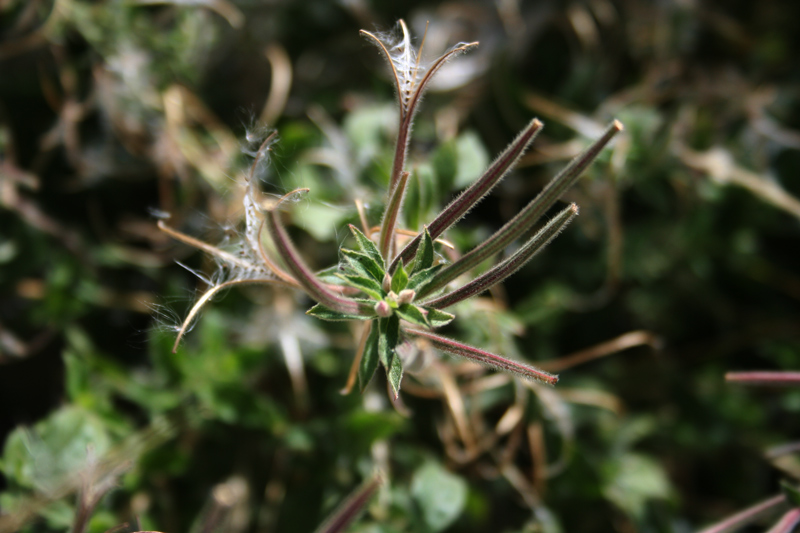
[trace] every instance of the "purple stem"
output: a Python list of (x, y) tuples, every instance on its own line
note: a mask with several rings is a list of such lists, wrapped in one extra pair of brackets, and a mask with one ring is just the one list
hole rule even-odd
[(504, 225), (488, 239), (461, 257), (459, 261), (448, 266), (439, 272), (440, 279), (452, 280), (503, 249), (527, 231), (558, 200), (560, 196), (574, 184), (583, 172), (612, 138), (623, 129), (622, 123), (615, 120), (606, 130), (603, 136), (575, 158), (527, 205), (520, 212)]
[(748, 372), (728, 372), (725, 376), (726, 381), (748, 385), (785, 386), (800, 386), (800, 372), (764, 371), (750, 371)]
[(441, 351), (499, 369), (500, 370), (514, 373), (524, 378), (545, 383), (554, 386), (558, 380), (558, 376), (543, 371), (463, 343), (425, 331), (410, 328), (405, 330), (409, 334), (427, 339), (433, 346)]
[[(451, 292), (423, 303), (423, 305), (443, 309), (469, 298), (477, 295), (490, 288), (515, 273), (553, 240), (578, 214), (578, 206), (573, 203), (554, 218), (521, 248), (511, 256), (480, 276)], [(430, 293), (430, 287), (437, 288), (443, 286), (435, 277), (425, 291)]]
[(791, 533), (800, 522), (800, 509), (796, 508), (784, 514), (781, 518), (767, 533)]
[(765, 513), (782, 504), (786, 501), (786, 497), (782, 494), (765, 500), (726, 519), (702, 530), (698, 533), (726, 533), (738, 528), (742, 527), (758, 519)]
[[(427, 227), (432, 239), (436, 239), (459, 220), (496, 186), (499, 182), (513, 167), (541, 130), (543, 124), (537, 119), (533, 119), (529, 124), (505, 150), (497, 158), (481, 177), (465, 190), (440, 213)], [(408, 243), (391, 265), (389, 271), (393, 272), (396, 268), (398, 261), (402, 259), (406, 263), (412, 258), (422, 238), (421, 232)]]
[(348, 314), (368, 316), (374, 315), (371, 306), (342, 297), (332, 292), (322, 283), (318, 280), (302, 260), (281, 223), (278, 210), (274, 209), (267, 213), (266, 220), (267, 226), (279, 255), (283, 258), (287, 268), (298, 282), (311, 298), (334, 310)]

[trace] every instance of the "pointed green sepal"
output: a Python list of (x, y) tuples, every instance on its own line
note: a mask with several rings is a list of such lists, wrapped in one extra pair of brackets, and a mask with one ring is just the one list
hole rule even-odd
[(422, 271), (429, 268), (433, 265), (434, 255), (434, 248), (433, 241), (426, 226), (423, 231), (423, 236), (416, 253), (411, 272), (412, 276), (418, 272)]
[(374, 316), (366, 316), (342, 313), (331, 309), (321, 304), (317, 304), (306, 312), (307, 315), (313, 316), (322, 320), (331, 321), (362, 320), (374, 318)]
[(347, 268), (351, 269), (353, 274), (372, 278), (380, 284), (385, 276), (385, 272), (380, 263), (376, 261), (367, 254), (347, 249), (342, 249), (341, 252), (344, 257)]
[(436, 328), (444, 326), (450, 323), (455, 317), (455, 315), (433, 308), (424, 308), (427, 313), (427, 319), (429, 323), (430, 327)]
[(328, 284), (343, 285), (342, 280), (337, 276), (346, 270), (347, 266), (337, 264), (319, 271), (315, 272), (315, 276), (321, 281)]
[(399, 329), (399, 318), (396, 313), (390, 317), (379, 320), (380, 336), (378, 346), (379, 358), (385, 369), (388, 381), (396, 398), (399, 394), (403, 371), (402, 362), (395, 349), (399, 343), (400, 338)]
[(431, 325), (428, 320), (425, 313), (418, 307), (412, 304), (405, 304), (399, 306), (395, 311), (400, 318), (413, 324), (425, 327), (430, 327)]
[(359, 386), (362, 393), (370, 382), (377, 369), (379, 361), (379, 342), (380, 334), (378, 325), (374, 323), (367, 339), (361, 361), (359, 366), (358, 375)]
[(405, 270), (402, 265), (399, 265), (395, 271), (392, 277), (391, 282), (391, 290), (397, 294), (401, 291), (406, 288), (409, 279), (407, 274)]
[(437, 265), (433, 266), (417, 272), (410, 277), (408, 284), (406, 288), (414, 290), (418, 292), (425, 288), (425, 286), (434, 279), (434, 277), (444, 266), (442, 263)]
[(385, 263), (375, 243), (366, 236), (352, 224), (349, 227), (356, 240), (358, 245), (362, 252), (370, 257), (383, 269), (385, 269)]
[(339, 274), (336, 276), (346, 284), (363, 292), (376, 300), (381, 300), (384, 296), (379, 283), (371, 278), (360, 276), (356, 276), (343, 274)]

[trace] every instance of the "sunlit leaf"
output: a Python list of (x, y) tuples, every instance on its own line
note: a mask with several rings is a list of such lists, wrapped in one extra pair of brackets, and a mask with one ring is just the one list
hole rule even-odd
[(412, 495), (422, 510), (423, 519), (432, 532), (442, 531), (455, 521), (463, 511), (467, 494), (467, 486), (463, 479), (454, 475), (435, 462), (427, 462), (414, 473), (411, 484), (411, 491)]
[(383, 269), (385, 268), (383, 259), (379, 251), (374, 242), (367, 237), (357, 228), (353, 225), (350, 225), (349, 227), (361, 251), (372, 259)]
[(395, 271), (392, 277), (391, 284), (391, 290), (397, 294), (402, 290), (405, 289), (408, 283), (408, 276), (405, 270), (401, 264)]

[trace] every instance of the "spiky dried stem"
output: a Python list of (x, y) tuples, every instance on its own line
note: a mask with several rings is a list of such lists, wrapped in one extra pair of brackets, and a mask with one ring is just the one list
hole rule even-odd
[(161, 230), (177, 240), (201, 250), (226, 262), (241, 268), (249, 270), (259, 270), (256, 266), (243, 260), (236, 256), (218, 248), (178, 231), (171, 227), (166, 225), (162, 219), (157, 222), (157, 227)]
[(331, 309), (348, 314), (366, 316), (375, 315), (370, 306), (342, 297), (329, 290), (323, 283), (319, 281), (305, 264), (289, 238), (281, 222), (278, 210), (274, 208), (267, 212), (266, 224), (279, 255), (284, 261), (288, 270), (311, 298)]
[(444, 352), (505, 371), (514, 373), (523, 378), (555, 386), (558, 380), (558, 376), (540, 370), (535, 368), (451, 339), (426, 331), (408, 328), (404, 330), (408, 334), (427, 339), (437, 349)]
[(402, 207), (409, 175), (409, 172), (403, 172), (396, 186), (390, 195), (381, 225), (379, 244), (379, 248), (381, 255), (388, 264), (391, 260), (392, 249), (395, 242), (395, 232), (397, 224), (397, 220)]
[(607, 129), (604, 135), (574, 159), (523, 209), (488, 239), (466, 254), (457, 262), (446, 267), (439, 273), (440, 279), (450, 281), (471, 269), (503, 249), (530, 229), (535, 223), (558, 199), (564, 192), (570, 188), (601, 151), (616, 134), (623, 130), (623, 125), (616, 119)]
[(201, 309), (219, 292), (232, 286), (248, 284), (267, 284), (294, 287), (291, 285), (287, 284), (281, 280), (265, 278), (263, 279), (253, 279), (233, 280), (222, 283), (213, 287), (205, 292), (194, 304), (182, 323), (171, 352), (176, 353), (180, 342)]
[[(561, 212), (514, 254), (485, 273), (459, 288), (451, 292), (423, 303), (422, 305), (442, 309), (479, 294), (504, 280), (516, 272), (552, 241), (578, 214), (578, 206), (573, 203)], [(440, 287), (448, 282), (439, 283), (435, 275), (430, 284)]]
[(261, 144), (251, 165), (247, 180), (248, 182), (252, 182), (259, 164), (261, 164), (263, 158), (268, 149), (269, 145), (277, 138), (277, 131), (273, 131), (267, 136)]

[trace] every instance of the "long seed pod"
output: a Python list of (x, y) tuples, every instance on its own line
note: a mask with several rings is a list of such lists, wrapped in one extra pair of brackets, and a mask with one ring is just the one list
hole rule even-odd
[(530, 229), (558, 199), (564, 192), (570, 188), (601, 151), (616, 134), (623, 130), (623, 125), (616, 119), (607, 129), (604, 135), (574, 159), (523, 209), (488, 239), (464, 255), (459, 261), (444, 268), (440, 273), (442, 279), (452, 280), (476, 266), (486, 259), (499, 252)]
[[(573, 203), (561, 212), (514, 254), (491, 269), (458, 289), (439, 297), (423, 303), (422, 305), (442, 309), (479, 294), (504, 280), (516, 272), (552, 241), (578, 214), (578, 206)], [(435, 275), (428, 288), (432, 285), (441, 287), (450, 280), (438, 280)]]
[[(508, 173), (515, 165), (542, 129), (543, 125), (538, 119), (533, 119), (528, 125), (517, 137), (496, 159), (483, 174), (483, 175), (465, 190), (443, 210), (428, 226), (428, 230), (432, 238), (436, 239), (459, 220), (494, 188)], [(406, 264), (413, 256), (421, 240), (421, 233), (409, 242), (395, 260), (389, 270), (394, 271), (400, 259)]]
[(515, 373), (523, 378), (548, 384), (555, 385), (558, 380), (557, 376), (518, 362), (448, 338), (426, 331), (409, 328), (405, 330), (408, 334), (426, 339), (438, 350), (504, 371)]

